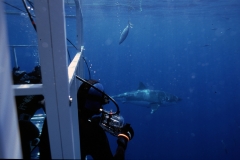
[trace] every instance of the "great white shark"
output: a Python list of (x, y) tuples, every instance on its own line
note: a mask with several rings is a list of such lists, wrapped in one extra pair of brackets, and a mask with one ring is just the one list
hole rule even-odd
[(151, 114), (153, 114), (159, 107), (163, 107), (168, 105), (175, 104), (180, 101), (181, 101), (181, 98), (172, 94), (164, 92), (165, 91), (153, 90), (149, 89), (141, 82), (140, 81), (138, 89), (134, 91), (122, 93), (117, 95), (111, 96), (113, 98), (118, 101), (122, 101), (123, 103), (127, 103), (136, 105), (146, 107), (151, 109)]

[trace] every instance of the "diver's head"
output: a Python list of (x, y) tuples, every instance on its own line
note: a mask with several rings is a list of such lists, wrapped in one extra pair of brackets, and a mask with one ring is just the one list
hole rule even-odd
[[(91, 85), (85, 82), (82, 83), (78, 90), (77, 96), (78, 104), (78, 109), (80, 112), (81, 113), (87, 114), (88, 113), (93, 115), (95, 114), (99, 114), (101, 109), (103, 105), (107, 103), (108, 101), (103, 93), (104, 89), (102, 84), (95, 80), (87, 80)], [(93, 85), (94, 87), (90, 86)], [(94, 88), (95, 87), (97, 88)]]

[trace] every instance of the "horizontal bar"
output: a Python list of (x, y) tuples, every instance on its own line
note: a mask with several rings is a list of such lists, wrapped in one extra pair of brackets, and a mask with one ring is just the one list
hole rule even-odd
[[(9, 47), (39, 47), (36, 45), (9, 45)], [(72, 45), (67, 45), (67, 47), (75, 47)]]
[(15, 96), (19, 96), (32, 95), (39, 95), (43, 94), (43, 85), (41, 84), (21, 84), (19, 85), (12, 85), (12, 87), (15, 93)]

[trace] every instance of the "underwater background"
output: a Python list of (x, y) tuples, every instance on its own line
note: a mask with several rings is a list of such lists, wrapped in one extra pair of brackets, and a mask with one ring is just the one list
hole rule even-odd
[[(125, 122), (130, 123), (135, 132), (134, 138), (129, 142), (126, 152), (126, 159), (146, 159), (150, 160), (161, 159), (225, 159), (238, 160), (240, 156), (240, 78), (240, 16), (240, 1), (236, 0), (167, 0), (163, 1), (153, 0), (126, 0), (122, 1), (116, 0), (110, 1), (82, 0), (83, 24), (83, 44), (85, 48), (84, 56), (90, 68), (92, 78), (100, 81), (103, 85), (107, 94), (114, 95), (138, 89), (139, 82), (143, 82), (149, 89), (165, 91), (180, 97), (182, 101), (170, 106), (161, 107), (151, 115), (150, 108), (146, 108), (119, 102), (120, 110)], [(34, 67), (39, 64), (36, 33), (30, 23), (28, 15), (8, 5), (5, 5), (9, 39), (10, 50), (13, 54), (13, 45), (29, 45), (15, 48), (20, 68), (28, 72), (32, 71)], [(76, 41), (75, 6), (66, 0), (66, 20), (67, 36), (75, 45)], [(133, 25), (125, 41), (119, 45), (119, 38), (122, 31), (127, 25), (130, 21)], [(113, 154), (117, 148), (116, 138), (109, 134), (108, 135)], [(69, 64), (77, 50), (68, 43), (70, 55)], [(12, 0), (6, 2), (23, 9), (23, 5)], [(115, 106), (111, 104), (106, 106), (114, 110)], [(90, 76), (86, 68), (86, 79)], [(12, 58), (12, 66), (15, 67), (14, 58)]]

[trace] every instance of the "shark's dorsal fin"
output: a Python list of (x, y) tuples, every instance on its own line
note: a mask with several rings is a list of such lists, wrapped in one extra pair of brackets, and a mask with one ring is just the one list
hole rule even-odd
[(147, 89), (147, 88), (141, 81), (139, 84), (138, 90), (142, 90)]

